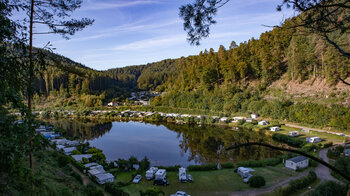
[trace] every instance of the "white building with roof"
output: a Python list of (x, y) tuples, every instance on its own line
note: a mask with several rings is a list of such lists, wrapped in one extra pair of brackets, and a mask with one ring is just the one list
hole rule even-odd
[(96, 181), (100, 184), (104, 184), (110, 182), (114, 182), (114, 176), (110, 173), (99, 173), (101, 174), (96, 174), (95, 177)]
[(309, 164), (309, 162), (308, 158), (307, 158), (303, 156), (296, 156), (298, 157), (294, 157), (285, 161), (285, 167), (290, 169), (295, 170), (300, 169), (307, 168)]
[(80, 154), (78, 155), (72, 155), (70, 156), (78, 162), (82, 162), (83, 158), (84, 158), (88, 159), (92, 157), (92, 154)]

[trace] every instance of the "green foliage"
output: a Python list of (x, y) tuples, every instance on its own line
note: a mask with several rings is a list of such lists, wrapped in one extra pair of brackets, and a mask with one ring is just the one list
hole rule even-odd
[(139, 162), (140, 166), (140, 170), (141, 170), (145, 171), (149, 169), (150, 165), (150, 162), (148, 158), (146, 157), (145, 157)]
[[(348, 157), (346, 157), (342, 156), (338, 158), (334, 164), (334, 167), (338, 169), (340, 171), (345, 175), (350, 176), (350, 158)], [(340, 175), (332, 171), (332, 175), (338, 178), (339, 179), (343, 179)]]
[(226, 163), (222, 163), (221, 166), (223, 168), (234, 168), (234, 164), (232, 163), (228, 163), (230, 162)]
[(78, 150), (73, 150), (71, 154), (72, 155), (76, 155), (83, 154)]
[(100, 152), (98, 153), (96, 153), (92, 154), (91, 160), (94, 162), (102, 163), (105, 162), (106, 158), (107, 157), (103, 154), (105, 153)]
[(92, 148), (91, 148), (86, 152), (89, 154), (100, 153), (103, 151), (99, 149), (98, 149), (94, 147)]
[(266, 183), (264, 177), (260, 176), (253, 176), (249, 179), (248, 183), (251, 187), (258, 188), (264, 186), (265, 186)]
[(106, 191), (114, 196), (129, 196), (129, 194), (125, 192), (116, 185), (117, 184), (111, 183), (107, 183), (103, 186), (105, 186), (105, 189)]
[(149, 188), (144, 191), (140, 191), (140, 196), (154, 196), (165, 195), (164, 191), (161, 190), (161, 189), (154, 187), (153, 188)]
[(292, 137), (287, 135), (275, 133), (272, 136), (273, 140), (280, 142), (285, 143), (293, 147), (301, 148), (305, 143), (306, 145), (306, 141), (300, 139), (296, 137)]
[(174, 165), (176, 166), (158, 166), (158, 169), (166, 169), (168, 171), (178, 171), (178, 169), (182, 166), (178, 165)]
[(95, 185), (90, 183), (91, 184), (87, 184), (89, 185), (87, 186), (85, 191), (88, 196), (104, 196), (104, 192), (99, 188)]
[(323, 182), (318, 186), (317, 186), (315, 190), (311, 191), (308, 195), (309, 196), (343, 196), (347, 195), (348, 188), (346, 185), (342, 185), (333, 181), (325, 181), (327, 182)]
[(338, 159), (340, 156), (344, 151), (344, 147), (340, 145), (338, 145), (334, 148), (332, 148), (328, 149), (327, 154), (328, 157), (332, 159)]
[(288, 186), (284, 188), (281, 190), (281, 194), (284, 196), (292, 195), (295, 191), (295, 190), (299, 190), (309, 186), (311, 184), (317, 180), (317, 175), (312, 171), (310, 171), (308, 175), (302, 178), (291, 181)]
[(217, 170), (217, 166), (214, 164), (208, 164), (204, 165), (191, 165), (187, 167), (188, 171), (204, 171)]
[(333, 146), (333, 142), (326, 142), (328, 143), (324, 143), (323, 148), (328, 148)]

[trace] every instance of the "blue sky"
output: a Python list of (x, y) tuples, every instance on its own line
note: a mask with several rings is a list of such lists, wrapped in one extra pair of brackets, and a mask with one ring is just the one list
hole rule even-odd
[[(271, 29), (262, 25), (278, 25), (286, 18), (293, 15), (292, 10), (285, 10), (282, 12), (276, 12), (276, 6), (283, 0), (232, 0), (219, 10), (216, 17), (217, 23), (212, 27), (210, 36), (202, 41), (200, 46), (191, 46), (186, 40), (186, 33), (183, 29), (182, 22), (178, 15), (179, 7), (184, 4), (190, 2), (190, 0), (88, 0), (83, 3), (81, 8), (73, 13), (72, 17), (86, 17), (95, 19), (95, 23), (82, 31), (77, 33), (70, 40), (66, 40), (57, 35), (35, 35), (34, 45), (38, 47), (43, 47), (49, 40), (57, 50), (54, 51), (75, 61), (97, 70), (103, 70), (131, 65), (138, 65), (158, 61), (169, 58), (178, 58), (182, 56), (197, 55), (201, 50), (212, 48), (216, 51), (220, 45), (224, 45), (227, 49), (232, 41), (241, 42), (246, 41), (253, 37), (258, 38), (260, 34)], [(37, 26), (36, 30), (39, 31), (41, 28)]]

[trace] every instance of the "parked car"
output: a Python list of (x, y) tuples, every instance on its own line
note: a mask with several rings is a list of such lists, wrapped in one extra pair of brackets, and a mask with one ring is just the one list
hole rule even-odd
[(154, 180), (154, 183), (152, 184), (157, 185), (163, 185), (164, 186), (169, 185), (169, 182), (164, 179), (158, 179)]
[(185, 192), (181, 191), (178, 191), (174, 194), (169, 195), (172, 196), (191, 196)]
[(191, 175), (192, 174), (187, 174), (186, 177), (187, 177), (187, 181), (190, 182), (194, 182), (194, 180)]
[(143, 177), (139, 174), (135, 176), (133, 180), (133, 183), (137, 183), (135, 184), (139, 183), (142, 178)]

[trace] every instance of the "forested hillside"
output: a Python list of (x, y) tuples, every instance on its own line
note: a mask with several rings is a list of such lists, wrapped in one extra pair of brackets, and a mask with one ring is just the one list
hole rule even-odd
[[(199, 55), (184, 57), (177, 59), (169, 59), (145, 65), (131, 66), (103, 71), (96, 71), (83, 66), (61, 56), (53, 55), (52, 66), (47, 66), (41, 75), (37, 75), (36, 88), (42, 97), (50, 96), (76, 97), (63, 105), (75, 105), (78, 101), (80, 106), (99, 106), (108, 100), (115, 99), (124, 100), (128, 97), (130, 92), (140, 90), (147, 90), (168, 91), (167, 96), (155, 99), (154, 104), (166, 106), (220, 111), (235, 112), (239, 111), (240, 107), (235, 106), (234, 99), (241, 91), (262, 98), (269, 85), (277, 80), (301, 82), (310, 79), (324, 79), (330, 85), (338, 83), (340, 78), (344, 79), (348, 77), (350, 72), (349, 60), (341, 55), (334, 47), (330, 45), (319, 36), (315, 34), (305, 34), (303, 29), (287, 28), (291, 20), (287, 20), (284, 25), (285, 28), (276, 28), (262, 34), (259, 39), (253, 38), (238, 45), (233, 41), (228, 49), (221, 45), (217, 52), (212, 49), (202, 51)], [(333, 33), (332, 38), (339, 43), (343, 43), (344, 50), (350, 50), (350, 44), (344, 44), (349, 43), (350, 34)], [(242, 102), (240, 99), (248, 99), (247, 94), (235, 101)]]

